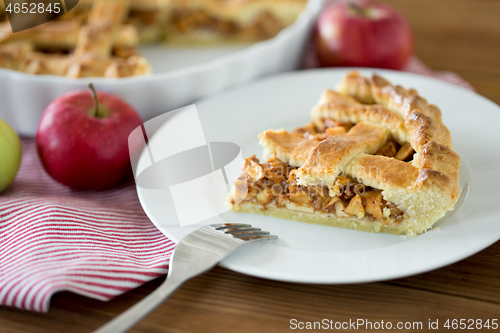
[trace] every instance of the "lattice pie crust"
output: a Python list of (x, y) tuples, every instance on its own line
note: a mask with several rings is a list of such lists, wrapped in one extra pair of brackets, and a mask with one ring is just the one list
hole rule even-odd
[(270, 38), (274, 36), (285, 27), (293, 23), (305, 6), (307, 0), (236, 0), (232, 1), (220, 0), (80, 0), (76, 7), (58, 18), (36, 27), (15, 33), (12, 32), (4, 4), (0, 0), (0, 67), (33, 74), (50, 74), (76, 78), (81, 77), (107, 77), (118, 78), (151, 73), (151, 68), (148, 62), (136, 49), (139, 44), (163, 42), (174, 44), (204, 45), (218, 43), (250, 43)]
[[(412, 236), (426, 231), (449, 211), (454, 208), (460, 193), (458, 181), (460, 158), (452, 149), (451, 134), (442, 122), (441, 113), (438, 107), (429, 103), (414, 90), (395, 86), (380, 76), (374, 75), (370, 78), (364, 78), (356, 72), (350, 72), (336, 91), (326, 90), (312, 111), (312, 123), (290, 132), (283, 130), (269, 130), (259, 134), (260, 142), (270, 159), (264, 164), (254, 157), (246, 159), (242, 174), (236, 182), (228, 201), (233, 210), (266, 215), (305, 222), (372, 232), (384, 232)], [(248, 185), (248, 194), (243, 195), (242, 188)]]

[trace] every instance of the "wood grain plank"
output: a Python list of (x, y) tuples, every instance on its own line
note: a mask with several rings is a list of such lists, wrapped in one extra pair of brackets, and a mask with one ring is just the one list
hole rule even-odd
[[(216, 269), (187, 283), (166, 303), (140, 323), (132, 332), (252, 332), (269, 326), (269, 332), (289, 331), (290, 319), (295, 318), (301, 321), (320, 321), (326, 318), (335, 321), (346, 321), (360, 318), (372, 321), (412, 321), (445, 320), (449, 318), (497, 318), (500, 313), (500, 300), (498, 272), (500, 257), (500, 241), (491, 247), (461, 262), (436, 271), (404, 279), (393, 280), (388, 282), (353, 285), (318, 285), (283, 283), (250, 277), (221, 268)], [(141, 299), (156, 288), (163, 279), (158, 279), (109, 302), (102, 302), (65, 292), (54, 296), (49, 314), (39, 314), (3, 307), (0, 312), (0, 327), (7, 327), (13, 332), (88, 332), (98, 327)]]
[(462, 77), (468, 81), (475, 88), (477, 93), (489, 99), (499, 105), (500, 105), (500, 79), (496, 80), (489, 79), (485, 78), (481, 78), (476, 75), (470, 75), (462, 74)]
[(383, 1), (399, 9), (408, 19), (414, 31), (416, 47), (416, 55), (430, 67), (435, 70), (450, 70), (455, 72), (471, 83), (478, 93), (500, 105), (500, 24), (498, 20), (500, 16), (500, 1), (490, 0), (477, 1), (473, 0), (420, 0), (416, 6), (412, 1), (384, 0)]
[(500, 1), (443, 0), (438, 1), (432, 0), (419, 0), (418, 4), (414, 1), (382, 0), (398, 9), (408, 18), (415, 34), (416, 52), (417, 56), (432, 68), (439, 70), (447, 69), (460, 73), (465, 70), (478, 72), (493, 73), (500, 77), (500, 34), (499, 19), (500, 13)]
[(500, 240), (488, 248), (473, 256), (467, 259), (440, 269), (428, 273), (401, 279), (393, 280), (386, 283), (439, 293), (500, 304)]

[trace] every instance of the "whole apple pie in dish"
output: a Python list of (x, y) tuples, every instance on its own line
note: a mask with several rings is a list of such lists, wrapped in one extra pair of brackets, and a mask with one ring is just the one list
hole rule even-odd
[(151, 67), (148, 62), (137, 50), (139, 44), (165, 42), (171, 44), (204, 45), (218, 43), (251, 43), (271, 38), (284, 28), (294, 22), (306, 5), (306, 0), (80, 0), (74, 9), (63, 7), (65, 14), (53, 20), (36, 27), (13, 33), (4, 4), (0, 0), (0, 67), (33, 74), (49, 74), (70, 77), (126, 77), (151, 73)]
[(414, 90), (395, 86), (383, 78), (376, 75), (365, 79), (356, 72), (350, 72), (336, 91), (326, 90), (310, 114), (313, 122), (289, 132), (282, 129), (265, 131), (259, 135), (260, 142), (269, 158), (265, 163), (253, 156), (246, 159), (241, 176), (236, 181), (227, 200), (234, 211), (260, 214), (299, 221), (371, 232), (381, 232), (413, 236), (426, 231), (439, 219), (454, 208), (460, 193), (458, 181), (460, 158), (453, 150), (450, 132), (442, 122), (441, 113), (438, 107), (429, 103)]

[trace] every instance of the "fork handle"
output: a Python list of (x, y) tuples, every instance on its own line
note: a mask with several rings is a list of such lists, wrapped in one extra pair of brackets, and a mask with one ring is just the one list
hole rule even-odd
[(186, 281), (191, 277), (183, 278), (173, 278), (168, 277), (156, 290), (136, 304), (106, 324), (97, 329), (94, 333), (118, 333), (125, 332), (128, 330), (144, 317), (154, 310), (166, 300)]

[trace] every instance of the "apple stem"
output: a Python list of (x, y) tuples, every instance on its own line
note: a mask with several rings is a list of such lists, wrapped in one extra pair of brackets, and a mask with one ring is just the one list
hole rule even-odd
[(356, 4), (352, 2), (351, 1), (348, 5), (352, 12), (353, 12), (357, 15), (363, 16), (365, 14), (363, 9)]
[(89, 83), (89, 88), (91, 89), (91, 93), (94, 101), (94, 115), (95, 117), (99, 117), (99, 104), (98, 100), (97, 93), (92, 83)]

